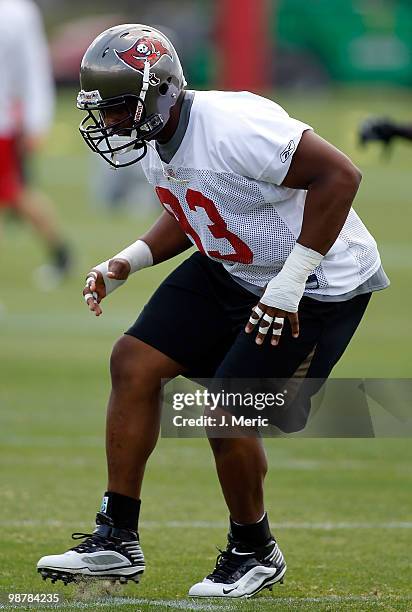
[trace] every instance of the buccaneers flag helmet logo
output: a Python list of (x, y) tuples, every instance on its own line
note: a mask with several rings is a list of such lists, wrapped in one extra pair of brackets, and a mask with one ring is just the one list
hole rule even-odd
[[(128, 50), (120, 52), (115, 50), (117, 57), (128, 66), (138, 71), (143, 73), (145, 62), (149, 62), (150, 67), (153, 67), (163, 56), (167, 56), (173, 61), (171, 53), (167, 47), (157, 38), (150, 36), (140, 37)], [(155, 73), (150, 72), (150, 85), (156, 85), (161, 81), (156, 77)]]

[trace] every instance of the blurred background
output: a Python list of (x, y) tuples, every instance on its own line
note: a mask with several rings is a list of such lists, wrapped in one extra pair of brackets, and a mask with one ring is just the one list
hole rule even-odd
[[(43, 9), (51, 43), (54, 68), (58, 82), (72, 84), (77, 82), (79, 60), (93, 37), (106, 27), (120, 22), (137, 22), (154, 24), (167, 30), (172, 36), (181, 56), (189, 83), (195, 87), (210, 87), (220, 80), (219, 69), (226, 59), (219, 56), (219, 47), (224, 36), (233, 37), (233, 29), (238, 35), (231, 53), (239, 59), (250, 58), (247, 62), (250, 67), (256, 52), (261, 55), (262, 35), (266, 37), (267, 52), (264, 85), (310, 88), (330, 85), (334, 83), (384, 84), (407, 87), (412, 85), (412, 6), (408, 0), (281, 0), (260, 0), (253, 3), (247, 0), (215, 2), (211, 0), (155, 0), (144, 2), (137, 0), (97, 1), (38, 0), (39, 6)], [(256, 35), (256, 22), (260, 30), (259, 40)], [(242, 88), (252, 77), (246, 75)], [(261, 68), (255, 65), (255, 71), (260, 74)]]
[[(348, 154), (363, 171), (364, 181), (354, 206), (377, 240), (392, 288), (374, 296), (365, 321), (333, 374), (339, 377), (409, 378), (412, 374), (410, 309), (411, 291), (411, 188), (412, 146), (399, 139), (388, 150), (376, 143), (363, 148), (359, 145), (358, 126), (368, 116), (391, 117), (398, 121), (412, 123), (412, 3), (408, 0), (183, 0), (115, 0), (38, 0), (47, 38), (56, 90), (56, 111), (40, 147), (29, 158), (29, 183), (46, 197), (69, 255), (62, 273), (54, 278), (44, 268), (49, 253), (35, 231), (11, 210), (1, 210), (0, 255), (0, 421), (2, 509), (0, 524), (6, 526), (4, 580), (17, 586), (23, 577), (25, 589), (36, 577), (30, 564), (41, 554), (56, 552), (50, 545), (64, 547), (68, 544), (66, 524), (78, 528), (91, 518), (104, 485), (104, 412), (109, 387), (108, 360), (113, 342), (134, 320), (149, 297), (177, 260), (141, 272), (103, 304), (104, 315), (97, 320), (88, 313), (81, 296), (84, 278), (89, 269), (136, 239), (161, 211), (137, 167), (114, 172), (95, 159), (81, 140), (77, 128), (82, 116), (75, 108), (80, 60), (86, 48), (100, 31), (122, 22), (141, 22), (159, 27), (172, 39), (181, 57), (189, 88), (250, 89), (275, 99), (293, 116), (312, 125), (318, 133)], [(330, 483), (343, 475), (350, 494), (352, 473), (344, 461), (348, 453), (364, 469), (365, 519), (403, 519), (410, 511), (405, 487), (407, 452), (406, 441), (377, 441), (373, 449), (361, 443), (295, 441), (268, 449), (270, 462), (283, 466), (278, 492), (299, 481), (303, 503), (310, 501), (313, 516), (320, 520), (333, 514), (349, 521), (351, 509), (338, 502), (338, 492), (331, 489), (322, 500), (313, 495), (320, 469), (326, 487), (325, 465), (330, 465)], [(180, 486), (183, 499), (187, 476), (203, 483), (220, 519), (225, 516), (205, 441), (166, 441), (161, 442), (162, 453), (154, 456), (146, 492), (153, 519), (165, 511), (175, 512), (173, 505)], [(181, 505), (180, 514), (211, 520), (202, 493), (194, 488), (192, 498)], [(169, 482), (164, 472), (168, 465), (177, 465), (182, 457), (190, 460), (190, 469)], [(272, 499), (283, 519), (289, 517), (288, 503)], [(400, 472), (389, 467), (389, 456), (406, 468)], [(42, 543), (36, 540), (31, 526), (42, 526)], [(364, 568), (373, 559), (365, 549)], [(2, 66), (11, 58), (3, 52)], [(387, 552), (396, 541), (387, 539)], [(334, 467), (326, 461), (335, 456)], [(379, 472), (380, 482), (372, 480)]]

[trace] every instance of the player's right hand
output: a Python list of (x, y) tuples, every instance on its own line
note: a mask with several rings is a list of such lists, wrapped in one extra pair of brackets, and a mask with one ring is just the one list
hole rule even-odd
[[(95, 313), (95, 316), (100, 316), (102, 313), (102, 309), (100, 305), (101, 300), (105, 298), (107, 294), (105, 280), (103, 275), (98, 269), (92, 269), (87, 276), (85, 286), (83, 290), (83, 294), (85, 301), (88, 306), (90, 311)], [(113, 259), (109, 261), (107, 275), (107, 280), (122, 281), (126, 281), (130, 273), (130, 263), (123, 259)]]

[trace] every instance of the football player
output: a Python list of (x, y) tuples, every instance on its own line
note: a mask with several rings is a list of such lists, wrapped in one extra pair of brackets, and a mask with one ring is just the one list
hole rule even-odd
[[(194, 245), (197, 249), (163, 281), (133, 325), (116, 343), (111, 358), (112, 389), (108, 407), (107, 428), (108, 484), (93, 533), (80, 535), (85, 541), (65, 553), (41, 558), (37, 567), (42, 576), (67, 582), (80, 577), (103, 577), (138, 580), (145, 567), (138, 534), (141, 486), (147, 461), (157, 442), (160, 418), (159, 399), (161, 381), (182, 375), (191, 378), (289, 378), (294, 375), (325, 379), (344, 352), (364, 314), (372, 293), (388, 285), (375, 241), (351, 206), (361, 181), (361, 173), (346, 156), (315, 133), (310, 126), (292, 118), (276, 103), (248, 92), (188, 91), (179, 59), (169, 40), (159, 31), (143, 25), (121, 25), (102, 33), (83, 56), (78, 107), (87, 113), (80, 130), (88, 145), (112, 166), (123, 166), (122, 153), (133, 151), (165, 210), (155, 224), (137, 241), (89, 272), (83, 294), (91, 313), (102, 315), (102, 301), (137, 271), (169, 259)], [(210, 438), (220, 483), (229, 513), (228, 543), (208, 576), (190, 588), (189, 596), (246, 598), (284, 579), (286, 561), (272, 533), (265, 508), (263, 484), (268, 465), (259, 436)]]
[(48, 51), (40, 12), (35, 3), (30, 0), (0, 0), (0, 34), (2, 57), (0, 88), (0, 212), (11, 211), (32, 226), (46, 244), (51, 256), (51, 266), (42, 267), (37, 278), (48, 288), (68, 272), (70, 267), (70, 256), (68, 248), (57, 228), (53, 213), (46, 196), (31, 186), (28, 171), (31, 158), (37, 154), (52, 121), (54, 101), (54, 89)]

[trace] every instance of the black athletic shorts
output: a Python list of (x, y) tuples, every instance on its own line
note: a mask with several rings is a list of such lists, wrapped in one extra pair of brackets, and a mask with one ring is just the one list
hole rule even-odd
[(346, 348), (361, 320), (371, 297), (370, 293), (357, 296), (351, 300), (335, 303), (318, 301), (304, 296), (299, 306), (300, 335), (297, 339), (292, 337), (289, 323), (287, 319), (278, 346), (272, 346), (268, 337), (260, 347), (255, 342), (256, 333), (246, 334), (244, 329), (253, 308), (259, 301), (258, 297), (236, 283), (222, 265), (196, 252), (175, 269), (162, 283), (153, 295), (134, 324), (126, 333), (137, 338), (160, 351), (185, 367), (185, 376), (189, 378), (290, 378), (303, 369), (306, 377), (326, 379)]

